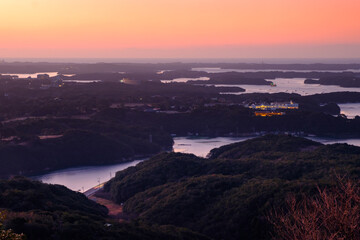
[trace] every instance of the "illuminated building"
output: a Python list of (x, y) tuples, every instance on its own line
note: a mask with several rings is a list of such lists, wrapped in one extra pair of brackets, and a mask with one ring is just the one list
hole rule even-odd
[(51, 87), (62, 87), (64, 85), (63, 80), (61, 77), (62, 76), (57, 76), (53, 78), (52, 77), (51, 83)]
[(291, 101), (289, 102), (275, 102), (268, 104), (263, 103), (261, 104), (255, 104), (249, 105), (249, 108), (259, 110), (269, 110), (286, 109), (298, 109), (299, 107), (299, 105), (298, 104)]
[(140, 81), (139, 80), (135, 80), (127, 78), (124, 78), (119, 81), (122, 83), (132, 85), (136, 85), (140, 84)]
[(278, 116), (285, 115), (285, 113), (284, 112), (280, 112), (266, 111), (256, 111), (255, 114), (255, 116), (268, 117), (274, 116)]

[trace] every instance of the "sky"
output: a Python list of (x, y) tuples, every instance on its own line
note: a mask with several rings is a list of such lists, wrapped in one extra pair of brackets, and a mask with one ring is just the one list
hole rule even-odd
[(17, 58), (42, 57), (46, 58), (57, 57), (151, 58), (270, 58), (360, 58), (360, 0), (354, 0), (11, 0), (0, 0), (0, 58), (12, 57)]

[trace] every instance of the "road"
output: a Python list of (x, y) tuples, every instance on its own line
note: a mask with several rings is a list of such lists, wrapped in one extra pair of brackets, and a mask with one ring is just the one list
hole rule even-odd
[(89, 198), (90, 197), (95, 194), (95, 193), (103, 188), (105, 183), (107, 183), (105, 182), (103, 183), (99, 184), (101, 185), (96, 185), (96, 186), (88, 190), (83, 193), (85, 196)]

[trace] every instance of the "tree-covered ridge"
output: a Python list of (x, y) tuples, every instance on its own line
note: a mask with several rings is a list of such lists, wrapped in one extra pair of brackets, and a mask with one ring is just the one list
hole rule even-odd
[(100, 205), (81, 194), (70, 190), (63, 186), (57, 185), (51, 185), (29, 180), (22, 177), (16, 177), (9, 180), (4, 180), (0, 181), (0, 208), (6, 212), (6, 217), (3, 221), (5, 229), (10, 229), (16, 233), (22, 233), (30, 240), (38, 240), (61, 239), (68, 240), (92, 239), (96, 240), (101, 239), (124, 239), (139, 240), (146, 239), (150, 240), (154, 239), (158, 240), (167, 239), (183, 239), (190, 240), (192, 239), (205, 240), (209, 238), (186, 229), (182, 229), (172, 226), (150, 226), (140, 223), (126, 223), (122, 224), (107, 218), (107, 210), (104, 206)]
[(343, 117), (335, 117), (326, 114), (305, 111), (291, 112), (284, 116), (276, 116), (268, 118), (260, 118), (253, 115), (252, 110), (241, 106), (216, 106), (212, 107), (201, 107), (188, 112), (172, 114), (126, 109), (106, 109), (84, 119), (77, 119), (69, 117), (51, 117), (7, 122), (0, 126), (1, 139), (0, 144), (0, 176), (19, 174), (31, 175), (41, 172), (76, 166), (110, 164), (133, 159), (137, 156), (152, 155), (162, 151), (171, 149), (173, 142), (171, 134), (182, 136), (189, 134), (197, 134), (201, 136), (234, 136), (244, 134), (255, 134), (261, 132), (296, 132), (317, 134), (321, 136), (354, 137), (360, 135), (360, 117), (350, 120)]
[(18, 212), (23, 211), (37, 210), (48, 211), (60, 210), (71, 211), (82, 211), (95, 215), (106, 216), (107, 212), (106, 208), (86, 198), (83, 194), (74, 192), (61, 185), (54, 185), (46, 184), (36, 181), (31, 181), (22, 177), (15, 177), (10, 180), (0, 180), (0, 206), (9, 210)]
[(338, 76), (334, 77), (325, 77), (318, 79), (320, 80), (306, 79), (304, 83), (307, 84), (312, 84), (331, 85), (338, 85), (342, 87), (360, 87), (360, 78), (359, 78), (355, 76)]
[(322, 145), (321, 143), (310, 140), (303, 138), (296, 137), (283, 135), (276, 136), (272, 135), (267, 135), (260, 138), (256, 138), (246, 141), (232, 144), (213, 149), (210, 151), (209, 156), (211, 159), (220, 158), (229, 158), (234, 159), (242, 157), (247, 156), (260, 152), (296, 152), (310, 150), (313, 148), (316, 148)]
[(145, 161), (135, 166), (116, 173), (115, 177), (106, 183), (105, 188), (106, 191), (111, 191), (115, 201), (119, 203), (123, 202), (137, 193), (146, 190), (146, 189), (164, 184), (168, 182), (172, 182), (185, 177), (193, 176), (199, 173), (204, 166), (204, 160), (191, 154), (171, 153), (162, 153), (152, 158), (151, 161)]
[[(9, 79), (4, 75), (0, 85), (0, 177), (6, 177), (10, 175), (35, 175), (39, 173), (75, 166), (109, 164), (133, 159), (138, 156), (153, 155), (165, 150), (170, 150), (173, 143), (171, 135), (183, 136), (194, 135), (207, 137), (255, 135), (259, 133), (288, 132), (303, 134), (312, 134), (323, 137), (356, 138), (360, 136), (360, 116), (350, 120), (340, 113), (340, 109), (337, 103), (359, 102), (360, 92), (342, 92), (302, 96), (296, 93), (266, 93), (220, 94), (224, 92), (239, 92), (244, 90), (234, 87), (199, 86), (191, 83), (174, 83), (164, 84), (159, 81), (164, 79), (209, 77), (212, 81), (237, 82), (256, 84), (270, 84), (263, 79), (272, 79), (282, 77), (307, 77), (311, 78), (330, 77), (354, 77), (355, 73), (288, 72), (220, 73), (209, 73), (191, 70), (192, 66), (199, 66), (203, 64), (139, 64), (107, 64), (75, 65), (81, 69), (71, 68), (77, 75), (71, 77), (61, 76), (65, 79), (103, 80), (97, 83), (81, 83), (67, 82), (61, 87), (48, 87), (52, 79)], [(257, 103), (288, 102), (293, 101), (299, 104), (299, 110), (284, 110), (285, 115), (269, 117), (258, 117), (246, 106)], [(19, 64), (1, 64), (0, 68), (18, 69), (22, 72), (31, 72), (36, 69), (43, 68), (69, 70), (67, 64)], [(165, 71), (158, 75), (158, 66), (168, 66), (173, 71)], [(123, 83), (122, 78), (128, 78), (138, 83), (134, 85)], [(126, 75), (109, 69), (125, 69)], [(329, 65), (329, 67), (343, 68), (348, 65)], [(58, 136), (58, 139), (43, 139), (49, 137)], [(73, 141), (68, 138), (70, 130)], [(308, 65), (312, 68), (319, 65)], [(305, 67), (291, 65), (291, 67)]]
[(199, 158), (192, 155), (177, 153), (169, 153), (160, 155), (127, 170), (117, 173), (116, 177), (105, 186), (105, 190), (110, 192), (114, 201), (123, 202), (125, 212), (135, 214), (139, 220), (160, 224), (170, 224), (188, 228), (194, 231), (202, 233), (214, 239), (270, 239), (270, 226), (265, 216), (271, 208), (282, 207), (288, 193), (315, 193), (318, 186), (330, 186), (334, 184), (333, 179), (334, 172), (358, 178), (360, 171), (360, 148), (345, 144), (323, 145), (306, 139), (283, 135), (269, 135), (263, 137), (223, 147), (212, 151), (214, 155), (209, 159)]
[(112, 121), (104, 121), (73, 119), (58, 119), (54, 118), (41, 120), (37, 119), (33, 119), (19, 122), (11, 122), (5, 127), (1, 129), (2, 135), (12, 139), (8, 141), (0, 141), (0, 176), (5, 176), (19, 174), (23, 174), (28, 175), (46, 171), (76, 166), (109, 164), (127, 161), (132, 159), (136, 156), (155, 154), (165, 149), (171, 149), (173, 142), (170, 134), (160, 130), (154, 132), (151, 128), (132, 125), (127, 125)]

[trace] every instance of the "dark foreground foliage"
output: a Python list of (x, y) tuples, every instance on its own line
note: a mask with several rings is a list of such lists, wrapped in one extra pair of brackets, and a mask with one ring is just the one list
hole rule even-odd
[(119, 203), (124, 202), (124, 210), (129, 213), (136, 214), (138, 220), (159, 224), (169, 224), (187, 228), (206, 235), (214, 239), (270, 239), (272, 227), (266, 217), (270, 209), (284, 206), (287, 194), (294, 193), (296, 197), (306, 192), (311, 195), (317, 192), (317, 187), (334, 186), (333, 173), (348, 174), (356, 178), (360, 172), (360, 148), (345, 144), (323, 145), (306, 139), (282, 135), (270, 135), (256, 139), (219, 148), (213, 150), (210, 159), (199, 158), (192, 155), (177, 153), (162, 154), (140, 164), (119, 173), (105, 186), (105, 190), (111, 193), (113, 200)]
[(10, 229), (16, 233), (23, 233), (28, 240), (69, 239), (79, 240), (115, 239), (125, 239), (138, 240), (146, 239), (150, 240), (155, 239), (193, 239), (206, 240), (207, 238), (186, 229), (177, 228), (172, 226), (150, 226), (140, 223), (120, 224), (106, 218), (108, 209), (86, 198), (83, 194), (74, 192), (63, 186), (57, 185), (50, 185), (26, 179), (22, 177), (16, 177), (12, 179), (0, 181), (0, 207), (6, 214), (6, 218), (3, 222), (5, 229)]
[(322, 189), (318, 188), (318, 193), (313, 196), (304, 195), (299, 200), (293, 195), (289, 195), (286, 200), (286, 207), (281, 209), (274, 209), (267, 217), (274, 227), (275, 231), (273, 239), (326, 239), (330, 240), (347, 239), (360, 239), (360, 191), (359, 182), (343, 177), (337, 177), (337, 182), (336, 186), (329, 189)]

